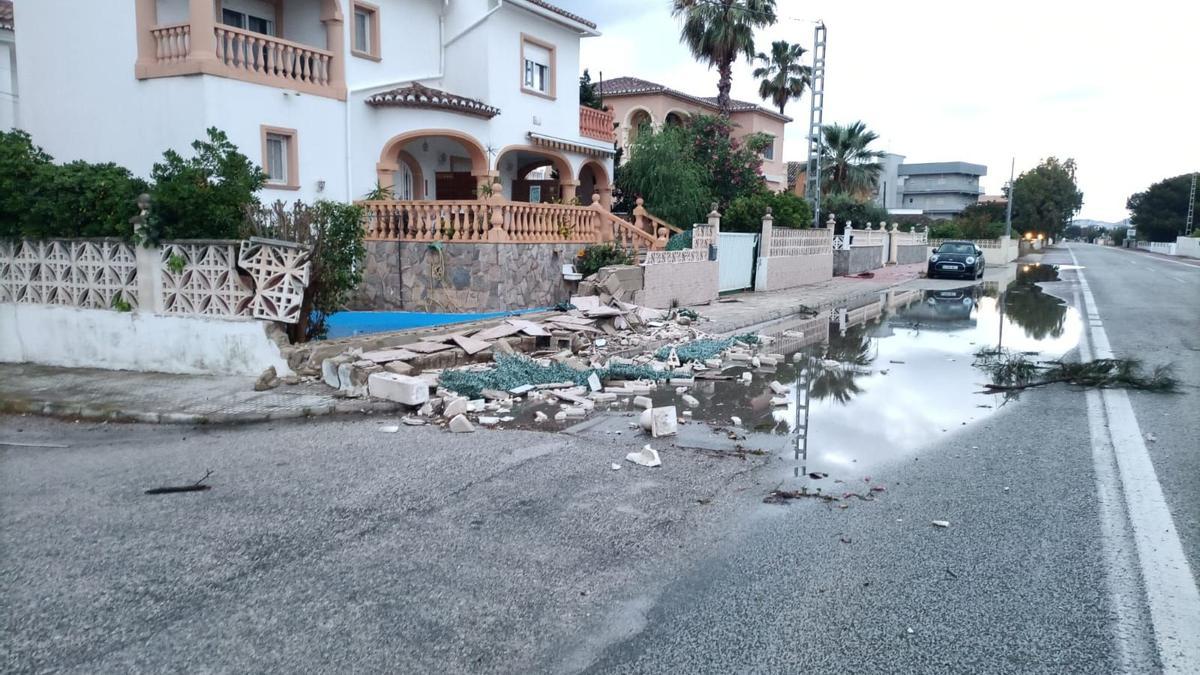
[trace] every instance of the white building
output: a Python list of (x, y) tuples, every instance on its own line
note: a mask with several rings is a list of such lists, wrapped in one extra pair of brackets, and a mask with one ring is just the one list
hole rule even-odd
[[(477, 185), (500, 177), (506, 196), (519, 201), (577, 197), (587, 205), (596, 191), (606, 203), (611, 193), (613, 138), (611, 114), (578, 106), (579, 40), (598, 34), (594, 24), (541, 0), (282, 0), (17, 0), (15, 34), (21, 108), (19, 124), (57, 160), (113, 161), (146, 176), (167, 147), (187, 155), (190, 143), (215, 126), (271, 176), (263, 200), (360, 199), (378, 185), (392, 188), (399, 199), (474, 199)], [(0, 100), (4, 97), (4, 61), (0, 58)], [(551, 181), (536, 169), (552, 167)]]
[(19, 125), (18, 112), (17, 79), (14, 25), (14, 9), (11, 0), (0, 0), (0, 131), (6, 131)]

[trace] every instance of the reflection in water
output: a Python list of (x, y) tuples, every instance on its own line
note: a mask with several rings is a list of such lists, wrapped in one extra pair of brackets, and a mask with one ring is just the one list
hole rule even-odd
[(1054, 281), (1058, 281), (1058, 272), (1054, 265), (1025, 265), (1018, 270), (1016, 281), (1009, 286), (1003, 297), (1004, 311), (1009, 318), (1023, 329), (1028, 337), (1039, 340), (1049, 337), (1060, 338), (1063, 334), (1067, 312), (1067, 308), (1061, 300), (1044, 292), (1036, 283)]
[(864, 324), (846, 328), (845, 334), (836, 331), (831, 334), (822, 359), (809, 355), (812, 373), (809, 384), (810, 396), (817, 400), (832, 400), (844, 405), (862, 391), (856, 381), (871, 371), (866, 368), (872, 364), (872, 343), (867, 334), (868, 326)]

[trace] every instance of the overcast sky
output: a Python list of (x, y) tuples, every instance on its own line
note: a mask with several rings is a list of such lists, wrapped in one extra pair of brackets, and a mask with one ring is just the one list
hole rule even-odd
[[(962, 160), (987, 165), (986, 192), (999, 193), (1014, 156), (1018, 174), (1048, 155), (1076, 158), (1084, 203), (1080, 217), (1114, 221), (1127, 217), (1125, 198), (1160, 179), (1200, 169), (1200, 3), (1195, 0), (1139, 0), (1132, 2), (1065, 0), (915, 0), (907, 3), (876, 0), (777, 0), (780, 22), (755, 36), (758, 51), (769, 51), (770, 40), (783, 39), (811, 48), (814, 19), (825, 21), (828, 31), (825, 122), (849, 122), (860, 118), (881, 135), (880, 148), (903, 155), (911, 162)], [(670, 0), (555, 0), (559, 5), (596, 22), (604, 36), (583, 40), (581, 63), (596, 77), (636, 76), (699, 95), (716, 95), (716, 73), (694, 62), (678, 38), (678, 23), (670, 17)], [(809, 102), (808, 94), (786, 110), (797, 122), (787, 125), (785, 159), (804, 160)], [(743, 62), (734, 68), (733, 97), (758, 102), (750, 65)]]

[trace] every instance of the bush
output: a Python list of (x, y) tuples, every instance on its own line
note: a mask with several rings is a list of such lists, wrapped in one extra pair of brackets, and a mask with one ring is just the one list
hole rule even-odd
[(168, 239), (193, 238), (237, 238), (241, 236), (245, 210), (260, 204), (254, 194), (265, 184), (266, 175), (234, 146), (224, 132), (209, 127), (206, 140), (196, 140), (191, 145), (196, 155), (186, 159), (170, 149), (164, 153), (164, 162), (154, 164), (152, 175), (154, 182), (150, 219), (146, 234), (147, 242), (154, 243)]
[(868, 222), (874, 224), (888, 221), (888, 212), (870, 200), (861, 200), (851, 195), (843, 193), (832, 193), (823, 197), (822, 210), (822, 219), (827, 220), (829, 214), (834, 214), (836, 218), (836, 232), (843, 232), (846, 221), (850, 221), (855, 229), (863, 229)]
[(310, 207), (299, 200), (289, 208), (281, 201), (268, 208), (262, 208), (256, 203), (246, 208), (243, 230), (246, 234), (296, 242), (310, 247), (312, 264), (309, 284), (305, 290), (299, 322), (288, 326), (289, 336), (294, 343), (323, 337), (327, 331), (326, 318), (331, 314), (342, 309), (353, 291), (361, 284), (366, 254), (362, 226), (363, 209), (358, 206), (321, 200)]
[(586, 277), (593, 274), (603, 267), (611, 265), (625, 265), (634, 264), (633, 256), (623, 249), (611, 244), (591, 245), (581, 251), (575, 264), (576, 271)]
[(130, 218), (137, 214), (136, 198), (148, 188), (146, 182), (133, 176), (128, 170), (113, 164), (95, 164), (79, 161), (60, 166), (53, 163), (52, 158), (33, 143), (29, 135), (22, 131), (0, 132), (0, 238), (129, 237), (132, 233)]
[(32, 192), (33, 199), (30, 205), (30, 219), (24, 230), (24, 236), (39, 238), (72, 237), (119, 237), (130, 240), (134, 232), (130, 219), (138, 214), (137, 197), (148, 190), (147, 182), (132, 175), (129, 170), (114, 164), (94, 164), (78, 161), (61, 166), (49, 165), (42, 168)]
[(811, 227), (813, 215), (810, 205), (803, 199), (791, 193), (760, 192), (755, 194), (739, 197), (731, 203), (723, 214), (721, 227), (722, 231), (737, 232), (757, 232), (761, 230), (762, 221), (768, 207), (772, 208), (773, 225), (778, 227), (801, 228)]
[(766, 188), (765, 180), (760, 173), (762, 163), (761, 152), (771, 143), (771, 136), (761, 133), (752, 133), (740, 139), (732, 138), (733, 124), (729, 119), (718, 116), (696, 115), (689, 118), (683, 130), (687, 140), (687, 149), (694, 159), (704, 168), (709, 191), (722, 207), (727, 208), (739, 197), (755, 195)]

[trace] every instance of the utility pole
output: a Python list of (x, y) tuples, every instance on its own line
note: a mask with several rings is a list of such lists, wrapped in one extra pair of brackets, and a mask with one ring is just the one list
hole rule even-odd
[(813, 228), (822, 228), (820, 184), (822, 146), (823, 142), (823, 105), (825, 70), (826, 36), (826, 28), (823, 22), (818, 22), (814, 30), (813, 59), (810, 88), (811, 105), (810, 110), (810, 122), (808, 138), (808, 156), (806, 166), (806, 181), (805, 196), (813, 206)]
[(1196, 196), (1197, 177), (1199, 174), (1193, 173), (1192, 177), (1188, 203), (1188, 209), (1183, 237), (1188, 235), (1193, 231), (1194, 213), (1194, 207)]
[(1006, 211), (1006, 220), (1005, 239), (1011, 239), (1012, 225), (1012, 209), (1014, 198), (1014, 188), (1015, 156), (1010, 167), (1010, 180), (1008, 184)]

